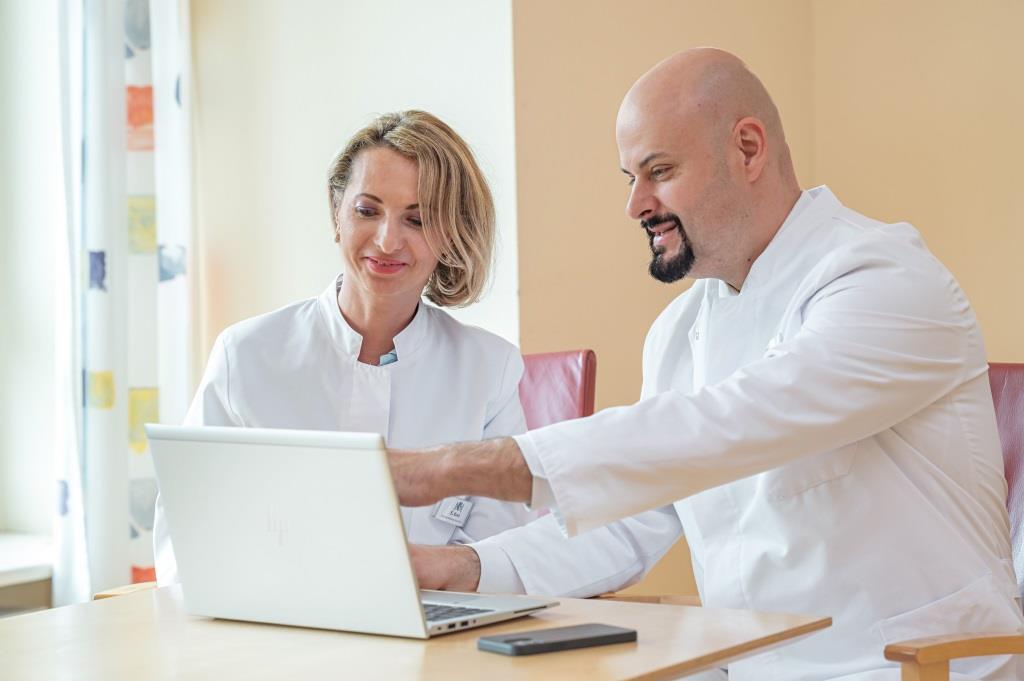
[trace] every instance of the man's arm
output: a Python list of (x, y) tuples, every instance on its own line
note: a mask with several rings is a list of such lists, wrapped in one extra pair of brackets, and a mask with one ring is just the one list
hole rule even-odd
[(413, 565), (422, 588), (462, 591), (484, 590), (490, 592), (585, 597), (621, 589), (640, 580), (682, 535), (682, 528), (674, 507), (667, 506), (613, 523), (572, 538), (566, 538), (553, 516), (548, 515), (524, 526), (508, 530), (468, 546), (410, 546)]
[(459, 443), (418, 451), (390, 450), (388, 455), (391, 469), (400, 503), (405, 506), (426, 506), (448, 497), (462, 495), (481, 496), (508, 501), (531, 502), (533, 477), (515, 440), (507, 437), (475, 442)]
[(608, 409), (586, 418), (558, 423), (516, 438), (438, 449), (436, 459), (407, 454), (395, 460), (396, 481), (403, 504), (426, 504), (451, 494), (465, 493), (525, 501), (532, 494), (529, 460), (551, 491), (568, 537), (723, 484), (785, 465), (800, 458), (837, 449), (891, 427), (987, 370), (976, 324), (961, 290), (928, 256), (903, 264), (881, 253), (830, 263), (835, 274), (802, 305), (803, 328), (756, 360), (726, 378), (693, 394), (668, 390), (630, 406)]

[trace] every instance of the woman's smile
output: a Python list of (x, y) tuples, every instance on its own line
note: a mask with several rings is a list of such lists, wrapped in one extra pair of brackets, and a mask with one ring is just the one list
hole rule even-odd
[(402, 272), (408, 265), (404, 262), (378, 257), (364, 256), (363, 260), (367, 265), (368, 268), (372, 273), (382, 275), (393, 275)]

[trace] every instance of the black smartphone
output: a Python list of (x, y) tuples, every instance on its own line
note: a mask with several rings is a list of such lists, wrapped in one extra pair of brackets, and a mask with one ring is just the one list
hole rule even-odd
[(525, 655), (637, 641), (637, 634), (635, 630), (601, 624), (592, 623), (580, 625), (536, 630), (482, 637), (478, 638), (478, 649), (508, 655)]

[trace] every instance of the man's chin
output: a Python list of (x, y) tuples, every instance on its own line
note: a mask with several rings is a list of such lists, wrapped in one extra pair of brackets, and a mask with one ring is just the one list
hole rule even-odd
[(692, 252), (687, 249), (683, 252), (667, 258), (663, 251), (659, 253), (655, 252), (649, 267), (649, 273), (655, 279), (663, 283), (674, 283), (686, 277), (692, 269), (694, 258)]

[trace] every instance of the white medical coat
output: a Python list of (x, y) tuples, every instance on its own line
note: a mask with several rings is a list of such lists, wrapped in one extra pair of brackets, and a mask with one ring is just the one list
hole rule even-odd
[[(730, 681), (830, 679), (887, 667), (881, 653), (888, 642), (954, 632), (1021, 631), (1022, 621), (1010, 552), (1005, 483), (981, 333), (965, 294), (909, 224), (881, 224), (845, 208), (826, 187), (805, 191), (779, 232), (753, 266), (739, 294), (718, 280), (700, 280), (668, 306), (654, 323), (644, 346), (642, 399), (637, 403), (516, 437), (535, 478), (534, 503), (552, 494), (557, 513), (475, 545), (482, 559), (482, 588), (501, 590), (519, 585), (530, 593), (586, 595), (617, 588), (639, 578), (685, 530), (702, 599), (706, 606), (832, 615), (834, 627), (800, 642), (730, 666)], [(995, 681), (1024, 679), (1018, 659), (1001, 657), (954, 662), (952, 669)]]
[[(524, 365), (515, 346), (487, 331), (458, 322), (443, 310), (421, 303), (411, 323), (394, 338), (397, 362), (380, 367), (357, 362), (363, 338), (347, 324), (338, 307), (334, 280), (321, 295), (239, 323), (227, 328), (216, 340), (204, 376), (185, 420), (186, 425), (205, 425), (377, 432), (384, 434), (389, 447), (418, 448), (444, 443), (524, 433), (525, 419), (517, 392)], [(433, 517), (433, 506), (401, 509), (409, 542), (433, 545), (471, 542), (519, 525), (534, 517), (523, 505), (471, 497), (473, 506), (463, 528)], [(175, 582), (177, 569), (162, 507), (158, 498), (154, 527), (154, 544), (159, 584)]]

